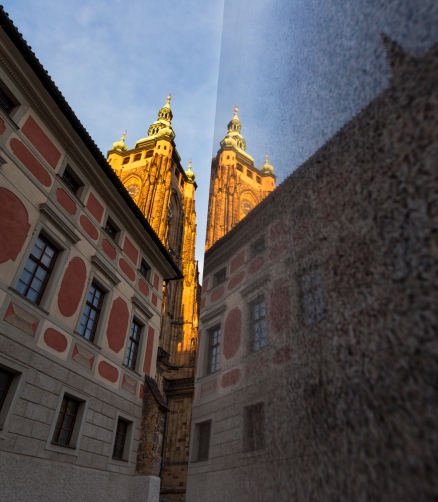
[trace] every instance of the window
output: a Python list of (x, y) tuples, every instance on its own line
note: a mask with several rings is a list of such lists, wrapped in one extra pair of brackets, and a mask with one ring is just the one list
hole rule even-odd
[(113, 458), (119, 460), (124, 460), (124, 451), (127, 437), (128, 433), (129, 422), (128, 422), (120, 418), (118, 420), (113, 453)]
[(19, 105), (19, 103), (17, 100), (7, 88), (4, 83), (0, 81), (0, 107), (9, 115), (15, 107)]
[(62, 178), (70, 189), (75, 195), (78, 191), (83, 184), (81, 183), (70, 167), (71, 166), (67, 166), (64, 171), (62, 175)]
[(132, 323), (129, 337), (127, 347), (124, 364), (131, 369), (135, 371), (138, 351), (139, 349), (140, 338), (142, 327), (135, 319)]
[(243, 445), (244, 451), (255, 451), (264, 448), (265, 443), (264, 430), (264, 407), (263, 403), (258, 403), (244, 408), (244, 432)]
[(259, 184), (261, 184), (261, 177), (260, 176), (256, 176), (256, 182)]
[(138, 154), (135, 154), (133, 161), (136, 161), (141, 160), (141, 153), (136, 153)]
[(251, 260), (253, 258), (264, 251), (266, 246), (265, 242), (265, 238), (266, 237), (262, 236), (252, 243), (250, 247), (250, 256)]
[(114, 241), (116, 237), (119, 230), (109, 217), (104, 228), (104, 229), (110, 237), (111, 237)]
[(253, 175), (252, 170), (251, 172), (248, 168), (246, 173), (248, 177), (252, 179), (253, 177)]
[(195, 429), (195, 439), (196, 443), (195, 448), (195, 461), (203, 461), (208, 460), (209, 456), (210, 437), (211, 431), (211, 421), (207, 421), (202, 423), (196, 424)]
[(150, 278), (151, 268), (144, 259), (143, 261), (142, 259), (139, 271), (143, 277), (145, 277), (148, 281)]
[(250, 304), (250, 315), (251, 337), (251, 347), (253, 351), (257, 351), (266, 346), (266, 308), (265, 303), (264, 296), (260, 296)]
[(243, 172), (243, 166), (241, 164), (237, 163), (236, 167), (238, 171)]
[(123, 160), (122, 165), (125, 165), (129, 163), (130, 159), (129, 155), (127, 158), (126, 156)]
[(146, 152), (146, 154), (145, 158), (149, 158), (153, 156), (153, 150), (150, 150)]
[(220, 327), (218, 327), (213, 329), (208, 332), (208, 346), (207, 369), (207, 374), (213, 373), (219, 370), (220, 354)]
[(39, 304), (52, 271), (59, 251), (41, 234), (37, 239), (34, 245), (16, 286), (16, 290), (34, 303)]
[(64, 396), (58, 417), (53, 437), (52, 442), (58, 445), (65, 446), (70, 446), (71, 441), (80, 403), (80, 402), (67, 396)]
[(1, 368), (0, 369), (0, 413), (1, 411), (4, 403), (14, 376), (14, 374)]
[(214, 287), (222, 283), (226, 280), (226, 268), (224, 268), (220, 270), (213, 275), (213, 287)]
[(78, 333), (88, 340), (93, 341), (102, 307), (104, 292), (94, 283), (91, 284), (86, 303), (79, 328), (78, 329)]
[(302, 306), (305, 324), (313, 324), (323, 319), (325, 312), (323, 296), (320, 275), (318, 269), (313, 269), (303, 274), (300, 279), (301, 293)]

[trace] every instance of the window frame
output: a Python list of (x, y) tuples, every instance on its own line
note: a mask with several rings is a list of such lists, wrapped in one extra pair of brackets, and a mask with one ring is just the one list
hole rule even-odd
[[(111, 217), (112, 216), (107, 216), (103, 229), (108, 237), (114, 242), (118, 243), (119, 238), (121, 231), (117, 224), (114, 221)], [(109, 230), (109, 229), (110, 226), (115, 231)]]
[[(195, 463), (202, 462), (207, 462), (211, 461), (211, 452), (212, 440), (213, 422), (211, 418), (198, 422), (194, 423), (193, 429), (192, 440), (192, 455), (191, 462)], [(207, 451), (206, 456), (200, 458), (201, 442), (201, 431), (202, 427), (208, 427), (208, 438)]]
[[(102, 312), (106, 295), (105, 289), (101, 287), (98, 281), (92, 280), (88, 288), (88, 291), (86, 295), (82, 310), (82, 313), (79, 319), (77, 330), (77, 333), (86, 340), (90, 342), (95, 344), (96, 335), (100, 320), (102, 316)], [(82, 324), (82, 320), (85, 313), (86, 306), (90, 306), (90, 310), (92, 309), (98, 313), (95, 319), (92, 327), (91, 334), (90, 338), (88, 338), (82, 333), (80, 331)], [(98, 308), (91, 304), (88, 300), (92, 286), (101, 293), (101, 297), (99, 302), (99, 306)], [(86, 330), (89, 328), (85, 328), (85, 332)]]
[[(59, 446), (70, 447), (70, 443), (74, 429), (80, 405), (80, 401), (71, 397), (66, 394), (64, 394), (59, 413), (57, 419), (54, 432), (52, 438), (52, 444)], [(63, 428), (66, 416), (73, 416), (72, 422), (69, 429)], [(67, 430), (68, 434), (66, 443), (59, 442), (59, 438), (63, 430)], [(74, 405), (75, 407), (73, 415), (68, 415), (67, 412), (69, 403), (75, 403)], [(62, 415), (62, 419), (60, 425), (58, 425), (61, 417)], [(66, 405), (63, 412), (63, 407), (65, 401)], [(55, 436), (57, 436), (57, 440), (55, 440)]]
[[(206, 368), (205, 375), (212, 375), (220, 370), (221, 354), (221, 325), (217, 324), (207, 329), (206, 332), (208, 337), (206, 351)], [(212, 365), (213, 351), (216, 347), (218, 350), (214, 357), (217, 357), (215, 364), (215, 369), (211, 369)], [(219, 332), (219, 339), (218, 343), (214, 344), (211, 343), (214, 336), (215, 332)]]
[[(89, 403), (89, 398), (83, 394), (66, 386), (63, 386), (59, 395), (58, 402), (54, 413), (50, 430), (46, 444), (45, 450), (48, 450), (70, 455), (77, 456), (79, 453), (81, 440)], [(75, 400), (79, 403), (77, 412), (70, 439), (70, 445), (64, 445), (52, 442), (53, 440), (57, 424), (63, 401), (65, 397)]]
[[(131, 326), (129, 330), (125, 352), (123, 365), (133, 371), (136, 372), (140, 359), (139, 357), (140, 349), (142, 345), (142, 341), (144, 337), (143, 330), (144, 332), (144, 323), (138, 320), (138, 319), (135, 315), (131, 321)], [(134, 325), (139, 327), (138, 334), (138, 340), (134, 340), (133, 343), (135, 345), (136, 349), (133, 365), (127, 364), (128, 352), (130, 349), (131, 336), (132, 330)]]
[[(138, 271), (143, 278), (150, 282), (151, 278), (152, 268), (149, 264), (147, 260), (142, 257), (140, 261), (140, 265), (138, 269)], [(145, 265), (146, 271), (146, 273), (145, 274), (142, 270), (142, 266)]]
[(227, 267), (223, 267), (217, 271), (213, 274), (213, 283), (212, 288), (214, 288), (224, 283), (227, 279)]
[[(70, 192), (78, 198), (80, 197), (83, 191), (85, 184), (77, 174), (70, 164), (67, 163), (64, 168), (60, 177), (64, 185), (68, 188), (69, 192)], [(72, 187), (69, 181), (65, 176), (66, 174), (70, 177), (77, 186), (76, 190)]]
[[(324, 296), (323, 283), (319, 267), (315, 265), (302, 270), (298, 275), (297, 280), (299, 288), (300, 306), (302, 323), (307, 326), (311, 326), (317, 324), (326, 318), (326, 309)], [(309, 279), (309, 281), (313, 282), (307, 289), (303, 283), (306, 276), (310, 276), (311, 274), (315, 274), (315, 277)], [(311, 312), (305, 300), (306, 297), (312, 297), (312, 312)]]
[[(259, 402), (243, 407), (243, 429), (242, 450), (246, 453), (251, 453), (266, 449), (266, 433), (265, 429), (266, 425), (265, 412), (265, 407), (264, 402)], [(256, 438), (256, 429), (253, 424), (257, 421), (250, 417), (252, 410), (257, 410), (258, 407), (261, 418), (258, 423), (261, 423), (260, 430), (259, 439)]]
[(0, 354), (0, 368), (13, 375), (6, 394), (3, 401), (0, 411), (0, 440), (5, 439), (8, 433), (9, 425), (14, 414), (14, 409), (20, 397), (21, 388), (26, 380), (26, 375), (28, 368), (11, 360), (6, 355)]
[(250, 244), (250, 260), (263, 253), (266, 249), (266, 238), (263, 234)]
[[(108, 463), (128, 467), (132, 461), (132, 454), (134, 435), (135, 429), (137, 426), (137, 420), (132, 416), (122, 411), (118, 410), (117, 409), (114, 423), (115, 425), (112, 436), (110, 454), (109, 452)], [(128, 424), (125, 438), (122, 459), (114, 457), (115, 444), (117, 437), (118, 424), (119, 424), (120, 419)]]
[[(45, 236), (44, 232), (40, 232), (33, 243), (30, 251), (27, 255), (27, 258), (18, 278), (15, 283), (15, 291), (28, 300), (36, 305), (40, 306), (42, 300), (46, 289), (54, 270), (60, 251), (57, 246), (53, 244), (51, 240)], [(46, 266), (41, 260), (36, 258), (32, 253), (38, 240), (39, 239), (45, 244), (42, 255), (44, 254), (45, 250), (49, 245), (53, 246), (53, 255), (49, 266)], [(34, 279), (37, 273), (40, 268), (46, 272), (46, 276), (39, 291), (37, 291), (37, 297), (35, 301), (27, 296)], [(36, 267), (30, 276), (31, 280), (26, 284), (21, 278), (25, 270), (29, 272), (26, 267), (30, 259), (35, 264), (36, 262)], [(25, 293), (18, 290), (18, 285), (20, 281), (26, 285)]]
[[(250, 332), (250, 351), (254, 353), (264, 349), (267, 345), (268, 325), (268, 320), (266, 300), (264, 293), (259, 293), (250, 300), (248, 304), (248, 317)], [(255, 348), (255, 324), (264, 321), (264, 345), (260, 344), (258, 348)], [(254, 308), (262, 303), (263, 301), (264, 307), (264, 315), (262, 318), (255, 321), (253, 317)]]
[[(8, 111), (4, 106), (0, 105), (1, 110), (9, 117), (13, 117), (14, 113), (22, 104), (4, 81), (3, 79), (0, 79), (0, 91), (6, 98), (10, 103), (12, 105)], [(1, 102), (1, 96), (0, 99)]]

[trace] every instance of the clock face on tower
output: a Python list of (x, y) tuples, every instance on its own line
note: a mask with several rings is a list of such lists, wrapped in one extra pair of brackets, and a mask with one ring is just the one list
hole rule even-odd
[(253, 208), (253, 206), (251, 202), (247, 200), (243, 200), (242, 202), (241, 200), (241, 205), (242, 211), (243, 211), (245, 215), (249, 213)]
[(139, 187), (136, 185), (129, 185), (131, 186), (127, 187), (128, 192), (131, 196), (133, 198), (137, 195), (139, 191)]

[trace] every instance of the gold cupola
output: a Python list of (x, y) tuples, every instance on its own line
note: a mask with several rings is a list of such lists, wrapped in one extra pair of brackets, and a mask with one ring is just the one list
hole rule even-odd
[(188, 182), (193, 183), (194, 183), (195, 178), (195, 174), (192, 170), (192, 161), (190, 158), (188, 167), (185, 173), (188, 179)]
[(268, 156), (269, 155), (265, 154), (265, 162), (261, 169), (262, 174), (268, 175), (273, 174), (274, 170), (274, 167), (268, 163)]
[(159, 110), (157, 119), (154, 123), (149, 126), (147, 138), (143, 138), (137, 141), (135, 145), (135, 149), (142, 143), (143, 143), (151, 137), (167, 139), (171, 141), (175, 138), (175, 134), (171, 125), (171, 121), (173, 117), (173, 115), (170, 107), (171, 95), (169, 92), (165, 105)]
[(126, 131), (125, 131), (119, 141), (114, 142), (111, 149), (120, 151), (124, 153), (127, 149), (125, 142)]
[(240, 120), (238, 116), (238, 109), (236, 105), (234, 108), (234, 116), (228, 124), (228, 131), (226, 136), (221, 142), (221, 147), (233, 147), (238, 149), (242, 151), (246, 151), (246, 143), (241, 134), (241, 124)]

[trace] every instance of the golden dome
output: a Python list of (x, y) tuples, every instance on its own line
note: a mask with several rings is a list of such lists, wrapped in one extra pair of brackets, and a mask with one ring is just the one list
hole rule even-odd
[(268, 156), (266, 153), (265, 158), (265, 162), (261, 169), (261, 172), (264, 174), (273, 174), (274, 170), (274, 167), (268, 163)]
[(195, 175), (192, 170), (191, 168), (192, 166), (192, 161), (190, 158), (189, 163), (187, 170), (185, 172), (189, 182), (193, 183), (195, 179)]
[(118, 150), (124, 152), (127, 150), (127, 145), (126, 147), (125, 141), (126, 131), (125, 131), (119, 141), (117, 141), (113, 143), (112, 148), (114, 150)]

